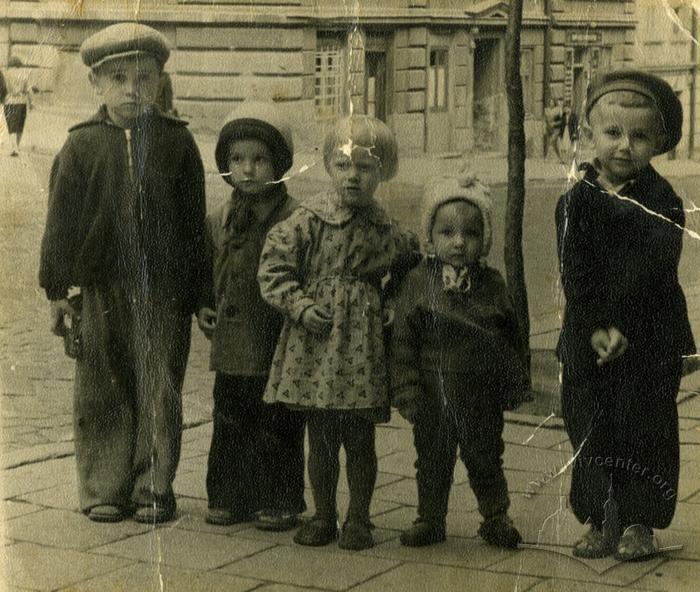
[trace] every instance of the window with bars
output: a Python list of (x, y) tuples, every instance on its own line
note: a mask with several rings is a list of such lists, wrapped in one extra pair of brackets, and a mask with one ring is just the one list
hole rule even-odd
[(431, 110), (438, 111), (447, 110), (448, 106), (448, 82), (447, 78), (448, 66), (448, 51), (445, 47), (440, 49), (431, 49), (430, 54), (430, 62), (428, 70), (428, 81), (427, 96), (428, 106)]
[(336, 37), (318, 37), (315, 58), (315, 106), (317, 118), (334, 118), (342, 112), (345, 72), (344, 61), (344, 50), (342, 40)]

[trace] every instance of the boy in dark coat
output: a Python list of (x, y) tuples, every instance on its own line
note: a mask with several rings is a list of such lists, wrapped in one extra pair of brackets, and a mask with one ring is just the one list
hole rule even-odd
[(285, 531), (297, 524), (297, 515), (305, 510), (304, 493), (304, 415), (290, 410), (282, 404), (266, 404), (262, 399), (282, 324), (282, 315), (262, 299), (256, 277), (263, 244), (270, 228), (290, 215), (296, 206), (281, 179), (292, 164), (293, 148), (291, 129), (273, 104), (252, 102), (244, 104), (229, 116), (220, 133), (216, 149), (216, 161), (222, 176), (233, 188), (231, 198), (209, 216), (209, 256), (215, 272), (205, 289), (198, 317), (199, 326), (212, 341), (211, 368), (216, 371), (214, 394), (214, 429), (208, 462), (207, 487), (209, 506), (207, 522), (223, 525), (257, 519), (257, 527), (264, 530)]
[(559, 201), (556, 214), (561, 276), (567, 306), (557, 352), (563, 366), (562, 411), (575, 456), (570, 497), (572, 509), (580, 522), (590, 524), (590, 530), (574, 546), (574, 555), (591, 558), (615, 554), (620, 561), (638, 559), (654, 552), (652, 528), (665, 528), (670, 524), (675, 508), (679, 469), (679, 443), (676, 398), (682, 373), (683, 357), (696, 353), (685, 300), (677, 277), (685, 218), (682, 201), (649, 163), (652, 157), (674, 149), (681, 136), (682, 108), (670, 85), (651, 74), (633, 71), (614, 71), (595, 79), (589, 87), (584, 133), (593, 146), (595, 158), (583, 177)]
[[(81, 509), (94, 521), (116, 522), (135, 510), (134, 519), (143, 523), (169, 520), (176, 510), (172, 484), (179, 459), (181, 436), (181, 390), (190, 343), (191, 314), (195, 311), (207, 265), (203, 252), (205, 214), (203, 168), (195, 142), (182, 121), (163, 116), (153, 105), (169, 50), (164, 37), (146, 25), (123, 23), (106, 28), (86, 40), (81, 47), (82, 60), (91, 68), (90, 80), (104, 104), (93, 118), (71, 128), (67, 141), (55, 159), (51, 173), (48, 215), (41, 251), (40, 282), (51, 302), (52, 331), (60, 335), (66, 333), (65, 317), (83, 318), (76, 367), (74, 417), (76, 455)], [(66, 299), (71, 286), (81, 289), (82, 312)]]
[(389, 359), (393, 403), (402, 416), (414, 424), (414, 441), (417, 453), (418, 517), (412, 528), (402, 533), (401, 543), (408, 546), (422, 546), (444, 541), (448, 501), (458, 447), (484, 520), (478, 532), (488, 543), (509, 548), (517, 547), (522, 538), (506, 514), (510, 504), (501, 458), (504, 448), (502, 436), (504, 407), (515, 407), (525, 396), (527, 384), (523, 343), (504, 281), (498, 272), (484, 264), (491, 245), (491, 208), (487, 188), (471, 177), (442, 179), (425, 196), (425, 225), (430, 256), (406, 276), (395, 302), (395, 315)]

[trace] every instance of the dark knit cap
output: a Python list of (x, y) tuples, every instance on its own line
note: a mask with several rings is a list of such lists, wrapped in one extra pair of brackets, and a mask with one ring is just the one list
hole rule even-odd
[(139, 55), (150, 55), (155, 58), (162, 69), (169, 57), (170, 51), (166, 38), (156, 30), (144, 24), (133, 22), (124, 22), (104, 28), (86, 39), (80, 47), (80, 54), (84, 64), (93, 69), (112, 59), (123, 58)]
[(244, 103), (227, 117), (225, 122), (220, 131), (215, 153), (215, 159), (219, 171), (228, 183), (232, 184), (229, 174), (229, 149), (231, 141), (247, 139), (257, 139), (265, 143), (272, 153), (276, 179), (281, 179), (293, 164), (293, 144), (291, 128), (286, 120), (280, 115), (279, 110), (272, 103), (256, 102), (252, 101)]
[(640, 94), (653, 101), (662, 119), (666, 135), (666, 139), (660, 150), (659, 155), (668, 152), (674, 148), (680, 140), (682, 134), (683, 112), (681, 103), (670, 85), (664, 80), (657, 76), (646, 72), (635, 70), (617, 70), (598, 75), (590, 82), (587, 93), (586, 115), (587, 119), (592, 108), (599, 99), (609, 93), (619, 91), (627, 91)]

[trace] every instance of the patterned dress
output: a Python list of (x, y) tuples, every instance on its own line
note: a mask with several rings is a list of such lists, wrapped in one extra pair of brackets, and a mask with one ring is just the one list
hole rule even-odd
[[(362, 411), (375, 419), (385, 418), (389, 406), (384, 345), (382, 287), (389, 273), (394, 280), (418, 261), (418, 243), (413, 235), (401, 231), (378, 206), (356, 213), (341, 206), (335, 193), (324, 193), (306, 202), (286, 220), (273, 227), (269, 234), (261, 258), (258, 276), (263, 299), (287, 314), (274, 357), (265, 396), (266, 402), (281, 402), (295, 407)], [(315, 303), (332, 316), (332, 329), (324, 335), (316, 335), (306, 330), (300, 322), (305, 309)]]

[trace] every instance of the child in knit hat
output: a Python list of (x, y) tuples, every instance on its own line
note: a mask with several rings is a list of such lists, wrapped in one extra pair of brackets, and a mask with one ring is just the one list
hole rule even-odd
[(562, 284), (566, 302), (564, 320), (557, 351), (563, 367), (561, 398), (566, 428), (577, 458), (573, 466), (570, 499), (572, 510), (581, 523), (590, 525), (589, 531), (574, 545), (574, 555), (590, 558), (614, 555), (620, 560), (636, 560), (654, 553), (653, 528), (667, 528), (674, 514), (679, 473), (679, 441), (676, 399), (685, 361), (696, 352), (684, 296), (677, 277), (685, 220), (683, 204), (669, 183), (649, 164), (652, 157), (672, 150), (681, 139), (682, 107), (672, 88), (660, 78), (644, 72), (621, 70), (600, 75), (589, 85), (583, 132), (593, 146), (594, 161), (585, 167), (585, 175), (558, 201), (556, 219)]
[(418, 517), (412, 528), (403, 532), (400, 539), (405, 546), (423, 546), (445, 541), (448, 502), (458, 446), (483, 518), (479, 533), (487, 543), (514, 549), (522, 539), (506, 513), (510, 504), (501, 458), (504, 448), (502, 436), (504, 408), (513, 408), (525, 397), (527, 385), (523, 344), (514, 312), (504, 281), (496, 270), (485, 265), (492, 238), (491, 206), (488, 189), (473, 177), (442, 178), (425, 193), (424, 225), (429, 256), (406, 276), (395, 302), (395, 316), (390, 349), (390, 371), (392, 402), (402, 416), (412, 423), (417, 457)]
[(375, 442), (375, 423), (389, 420), (389, 406), (384, 345), (384, 326), (388, 318), (384, 304), (384, 281), (389, 273), (396, 282), (417, 258), (417, 242), (413, 236), (401, 231), (373, 198), (379, 184), (393, 177), (397, 167), (397, 144), (390, 129), (378, 119), (356, 115), (339, 120), (326, 138), (323, 158), (334, 188), (308, 199), (288, 218), (270, 231), (260, 261), (259, 277), (263, 298), (284, 313), (285, 319), (264, 400), (281, 403), (307, 416), (309, 443), (308, 465), (316, 511), (314, 517), (300, 528), (293, 540), (298, 544), (314, 546), (326, 545), (338, 538), (336, 493), (339, 474), (339, 454), (341, 445), (345, 448), (350, 499), (347, 517), (338, 542), (340, 548), (358, 550), (373, 547), (369, 509), (377, 473)]
[(299, 513), (305, 511), (304, 492), (304, 415), (292, 412), (282, 405), (263, 403), (263, 396), (275, 347), (283, 321), (282, 315), (262, 299), (256, 277), (261, 250), (270, 228), (290, 215), (297, 204), (288, 194), (282, 177), (292, 165), (293, 151), (291, 128), (272, 103), (246, 102), (228, 117), (220, 132), (215, 154), (217, 164), (223, 179), (233, 187), (231, 197), (208, 216), (209, 257), (214, 272), (204, 291), (198, 315), (199, 327), (212, 340), (210, 361), (211, 369), (216, 371), (214, 390), (214, 426), (206, 480), (209, 510), (206, 521), (213, 524), (226, 525), (255, 519), (258, 529), (280, 531), (295, 527)]
[[(162, 34), (143, 24), (132, 22), (112, 25), (87, 38), (79, 50), (102, 106), (94, 116), (72, 128), (51, 169), (47, 222), (41, 249), (40, 282), (50, 302), (52, 332), (66, 337), (66, 352), (76, 358), (74, 425), (80, 508), (93, 521), (115, 522), (133, 514), (134, 520), (151, 524), (172, 519), (177, 505), (172, 486), (180, 455), (182, 419), (181, 392), (190, 345), (191, 315), (195, 312), (206, 262), (203, 249), (205, 229), (204, 171), (197, 147), (184, 122), (162, 114), (154, 105), (169, 49)], [(80, 298), (68, 297), (70, 288), (80, 288)]]

